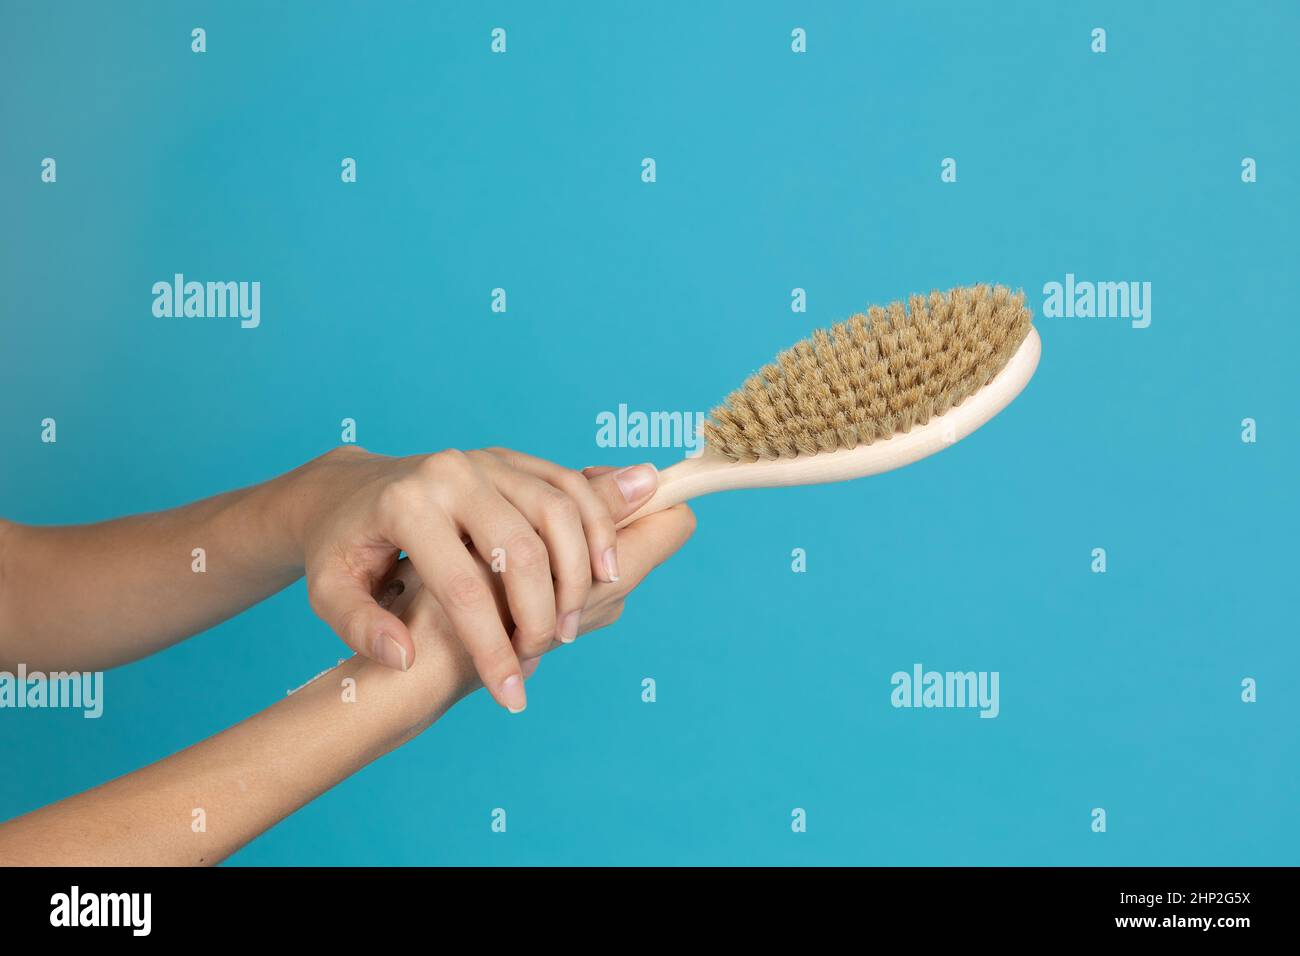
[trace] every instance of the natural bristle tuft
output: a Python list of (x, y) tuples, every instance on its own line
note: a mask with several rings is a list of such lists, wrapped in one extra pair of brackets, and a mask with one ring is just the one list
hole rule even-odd
[(955, 406), (990, 381), (1005, 366), (1027, 336), (1032, 320), (1022, 292), (981, 285), (910, 297), (906, 310), (901, 302), (870, 309), (796, 344), (748, 379), (713, 410), (703, 429), (708, 446), (738, 462), (793, 457), (856, 447), (906, 432)]

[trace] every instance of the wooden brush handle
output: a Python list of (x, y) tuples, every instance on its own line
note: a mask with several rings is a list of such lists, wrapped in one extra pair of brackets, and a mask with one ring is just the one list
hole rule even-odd
[(699, 457), (686, 459), (660, 471), (658, 487), (651, 499), (633, 514), (620, 521), (616, 527), (621, 528), (641, 517), (665, 510), (675, 505), (722, 489), (721, 481), (726, 474), (713, 475), (713, 469), (734, 468), (736, 464), (709, 450), (707, 446)]
[(941, 451), (978, 429), (1008, 405), (1021, 391), (1035, 372), (1041, 352), (1041, 341), (1033, 327), (1005, 367), (990, 382), (944, 414), (903, 434), (854, 448), (798, 457), (735, 463), (707, 447), (699, 457), (686, 459), (660, 472), (658, 489), (649, 502), (618, 524), (620, 528), (643, 516), (661, 511), (687, 500), (723, 490), (825, 483), (864, 477), (899, 468)]

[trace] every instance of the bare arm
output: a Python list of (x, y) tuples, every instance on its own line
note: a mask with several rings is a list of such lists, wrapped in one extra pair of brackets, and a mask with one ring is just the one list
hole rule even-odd
[(0, 669), (21, 661), (36, 669), (101, 670), (147, 655), (229, 618), (290, 584), (303, 573), (301, 558), (293, 543), (283, 505), (297, 473), (174, 509), (81, 526), (35, 527), (0, 521)]
[[(474, 665), (432, 592), (420, 586), (413, 567), (404, 561), (395, 572), (408, 586), (390, 605), (409, 627), (418, 647), (417, 663), (405, 674), (355, 656), (252, 718), (150, 766), (0, 825), (0, 865), (213, 865), (354, 772), (421, 732), (479, 684)], [(618, 533), (623, 572), (618, 583), (601, 583), (591, 590), (580, 626), (584, 633), (617, 620), (627, 593), (689, 537), (695, 520), (683, 505), (635, 522)], [(501, 579), (480, 562), (477, 573), (493, 593), (504, 623), (513, 624)], [(523, 675), (530, 675), (538, 663), (536, 658), (524, 662)], [(554, 639), (548, 649), (562, 646)]]
[[(600, 470), (589, 478), (546, 461), (501, 448), (391, 458), (346, 445), (271, 481), (175, 509), (83, 526), (37, 527), (0, 522), (0, 668), (24, 663), (39, 670), (100, 670), (146, 655), (238, 613), (306, 574), (311, 606), (354, 651), (400, 671), (412, 664), (417, 647), (404, 622), (375, 602), (372, 591), (405, 551), (449, 615), (481, 678), (498, 703), (516, 713), (526, 707), (521, 662), (539, 655), (554, 635), (572, 639), (591, 584), (619, 579), (615, 521), (634, 512), (653, 492), (658, 479), (652, 465)], [(502, 577), (515, 628), (506, 632), (474, 570), (475, 556), (484, 561), (504, 557)]]
[[(473, 672), (439, 665), (433, 652), (405, 675), (355, 655), (281, 701), (228, 730), (140, 770), (0, 825), (0, 865), (213, 865), (336, 784), (420, 732), (469, 690)], [(425, 699), (413, 692), (417, 682)]]

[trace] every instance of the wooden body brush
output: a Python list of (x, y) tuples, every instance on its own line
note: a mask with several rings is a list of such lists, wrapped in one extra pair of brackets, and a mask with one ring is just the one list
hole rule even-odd
[(723, 490), (833, 482), (874, 475), (913, 463), (966, 437), (1007, 406), (1025, 386), (1037, 367), (1041, 346), (1022, 293), (982, 285), (911, 297), (905, 310), (902, 303), (872, 308), (793, 346), (751, 377), (712, 412), (704, 427), (705, 451), (661, 471), (656, 495), (619, 526), (693, 498)]

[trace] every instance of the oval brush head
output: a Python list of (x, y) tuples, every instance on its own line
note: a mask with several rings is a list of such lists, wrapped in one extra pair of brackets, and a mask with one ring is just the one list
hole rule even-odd
[(704, 427), (704, 453), (663, 470), (655, 497), (620, 525), (703, 494), (734, 488), (820, 483), (867, 476), (909, 464), (952, 444), (989, 420), (1019, 393), (1036, 369), (1041, 347), (1022, 293), (999, 286), (979, 285), (911, 297), (906, 308), (901, 302), (868, 310), (796, 344), (753, 375), (712, 412)]
[(978, 286), (911, 296), (906, 310), (901, 302), (872, 308), (790, 347), (728, 396), (703, 427), (707, 445), (732, 461), (785, 458), (864, 446), (931, 421), (989, 382), (1007, 363), (1030, 331), (1031, 317), (1023, 296), (1004, 287)]

